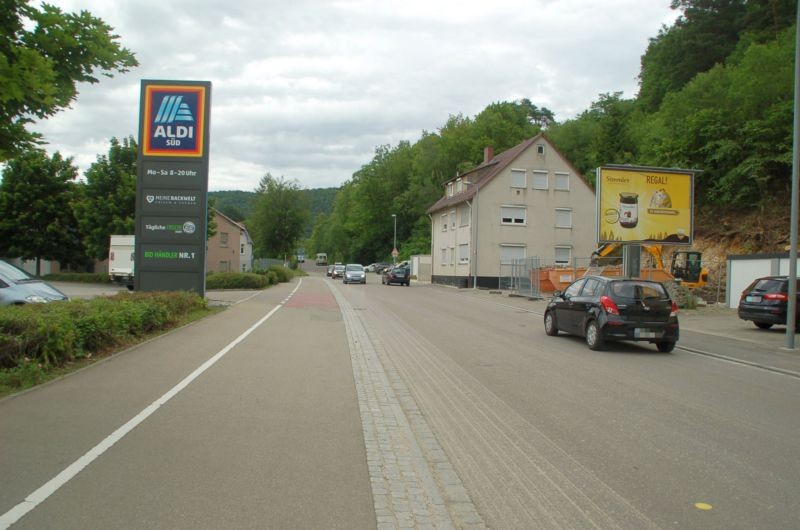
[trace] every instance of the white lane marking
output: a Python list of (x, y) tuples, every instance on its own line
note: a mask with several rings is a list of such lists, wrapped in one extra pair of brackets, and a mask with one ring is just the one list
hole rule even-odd
[(295, 294), (302, 284), (301, 278), (295, 289), (266, 315), (163, 395), (144, 409), (138, 414), (99, 443), (49, 481), (26, 497), (25, 500), (15, 506), (0, 517), (0, 530), (4, 530), (15, 523), (54, 493), (146, 419), (217, 362), (274, 314)]

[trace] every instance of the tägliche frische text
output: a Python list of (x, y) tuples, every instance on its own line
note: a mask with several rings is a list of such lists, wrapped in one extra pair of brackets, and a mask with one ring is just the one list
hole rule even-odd
[(195, 259), (196, 252), (180, 251), (182, 252), (174, 251), (144, 251), (144, 258), (147, 259)]
[(190, 221), (187, 221), (181, 224), (146, 224), (144, 229), (154, 232), (161, 232), (165, 231), (172, 232), (179, 234), (181, 233), (194, 234), (196, 230), (196, 226), (194, 222)]

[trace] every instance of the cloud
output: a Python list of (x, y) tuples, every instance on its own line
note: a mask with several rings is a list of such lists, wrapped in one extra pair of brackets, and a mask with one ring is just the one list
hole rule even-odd
[(453, 114), (472, 116), (492, 102), (527, 98), (554, 111), (558, 120), (570, 119), (588, 107), (601, 93), (622, 91), (630, 98), (636, 93), (640, 57), (661, 26), (675, 19), (668, 1), (611, 0), (601, 3), (585, 0), (499, 0), (495, 2), (424, 0), (256, 1), (143, 1), (67, 0), (55, 3), (65, 11), (88, 10), (114, 27), (122, 44), (136, 53), (140, 66), (129, 73), (79, 87), (80, 93), (72, 108), (36, 125), (50, 143), (49, 148), (74, 157), (82, 170), (107, 150), (109, 138), (137, 135), (140, 79), (184, 79), (212, 81), (210, 189), (253, 189), (265, 173), (297, 180), (307, 188), (339, 186), (371, 159), (377, 146), (418, 139), (423, 130), (436, 130)]

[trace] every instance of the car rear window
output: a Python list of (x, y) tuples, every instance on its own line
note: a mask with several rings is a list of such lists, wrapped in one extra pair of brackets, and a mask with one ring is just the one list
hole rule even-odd
[(788, 292), (788, 281), (784, 279), (768, 278), (763, 278), (755, 281), (748, 290), (764, 292)]
[(613, 297), (619, 299), (628, 299), (632, 300), (639, 299), (666, 299), (670, 297), (663, 286), (659, 283), (647, 281), (617, 281), (609, 283), (609, 291)]

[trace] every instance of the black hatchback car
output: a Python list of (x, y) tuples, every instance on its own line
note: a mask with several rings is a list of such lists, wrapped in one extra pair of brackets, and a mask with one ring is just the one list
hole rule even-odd
[[(787, 325), (788, 303), (789, 298), (788, 293), (789, 280), (788, 276), (770, 276), (756, 279), (742, 292), (737, 310), (739, 318), (751, 321), (758, 327), (762, 329), (768, 329), (774, 325)], [(800, 311), (798, 311), (795, 329), (800, 328)], [(796, 299), (800, 302), (800, 293)], [(800, 279), (797, 284), (800, 286)]]
[(401, 285), (410, 286), (410, 269), (407, 267), (397, 266), (385, 269), (382, 273), (382, 284), (389, 285), (393, 283), (397, 283)]
[(586, 276), (575, 281), (562, 292), (556, 291), (547, 306), (544, 317), (544, 325), (547, 335), (556, 336), (560, 331), (584, 337), (590, 349), (599, 350), (603, 348), (606, 341), (624, 340), (653, 342), (661, 352), (671, 352), (679, 338), (678, 308), (661, 282), (639, 279), (613, 278), (598, 276)]

